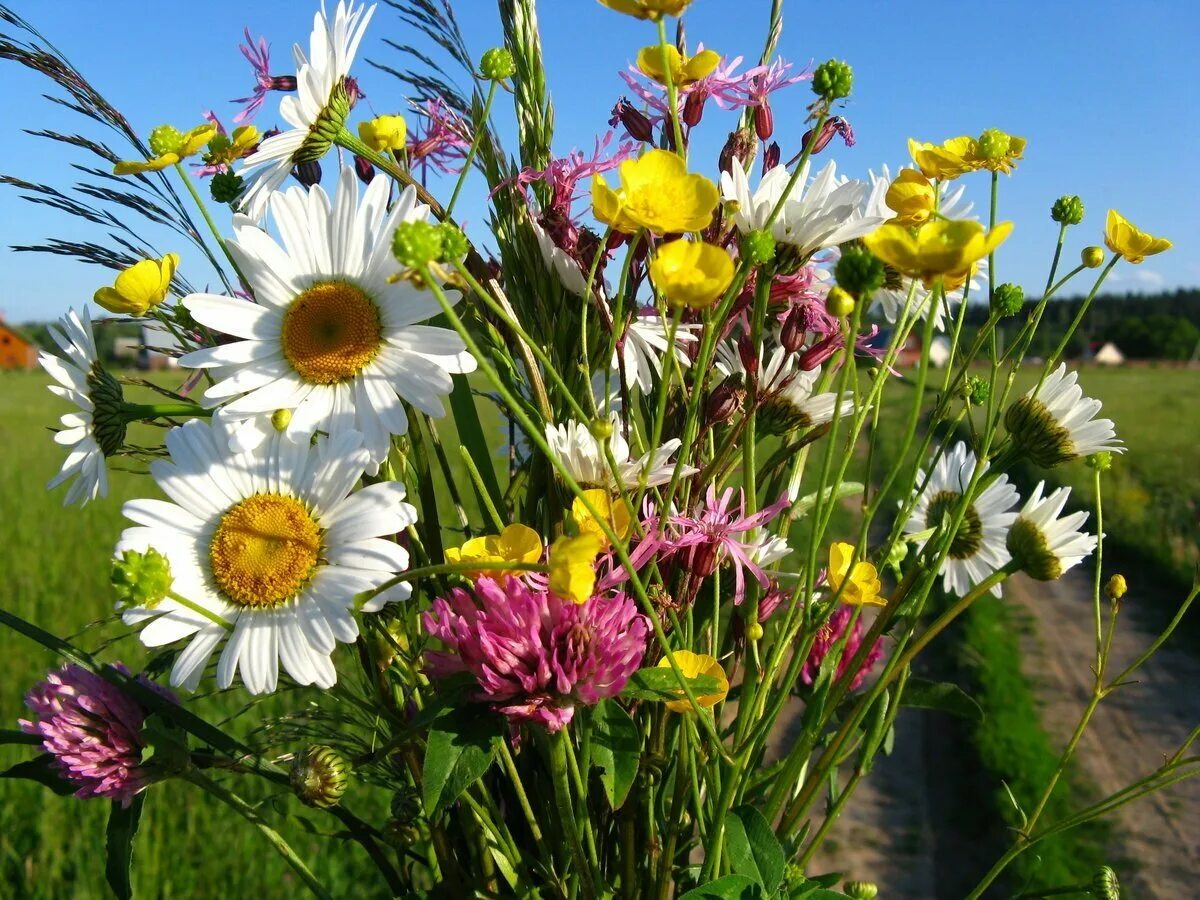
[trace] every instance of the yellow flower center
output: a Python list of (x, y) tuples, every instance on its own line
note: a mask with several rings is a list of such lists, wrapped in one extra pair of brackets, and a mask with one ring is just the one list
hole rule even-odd
[(318, 562), (321, 545), (318, 525), (304, 505), (294, 498), (272, 494), (257, 494), (239, 502), (225, 513), (212, 538), (209, 555), (211, 570), (219, 588), (230, 601), (242, 607), (259, 609), (279, 607), (294, 596), (310, 578)]
[(283, 353), (295, 371), (307, 382), (319, 384), (336, 384), (352, 378), (374, 359), (382, 344), (382, 327), (378, 307), (366, 293), (355, 285), (342, 281), (328, 281), (312, 285), (295, 299), (285, 314), (282, 333)]

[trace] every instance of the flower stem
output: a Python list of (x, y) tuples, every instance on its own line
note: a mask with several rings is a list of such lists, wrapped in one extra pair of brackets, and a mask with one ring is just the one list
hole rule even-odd
[(682, 157), (687, 157), (679, 118), (678, 101), (678, 93), (671, 71), (671, 61), (668, 49), (671, 45), (667, 35), (665, 17), (659, 17), (657, 24), (660, 45), (661, 61), (668, 99), (669, 115), (677, 153)]
[(221, 249), (237, 276), (242, 285), (248, 289), (250, 285), (243, 274), (228, 247), (224, 237), (216, 225), (209, 212), (206, 205), (193, 184), (192, 180), (181, 163), (176, 163), (175, 168), (180, 178), (184, 184)]
[(564, 729), (549, 736), (550, 760), (556, 811), (572, 860), (578, 874), (580, 886), (585, 900), (593, 900), (597, 896), (591, 874), (591, 868), (582, 846), (575, 819), (569, 781), (566, 742), (570, 738)]
[(211, 417), (216, 410), (210, 408), (206, 408), (194, 403), (133, 404), (124, 402), (121, 407), (122, 418), (127, 422), (164, 417)]
[(167, 596), (172, 600), (191, 611), (228, 630), (232, 630), (233, 624), (226, 620), (212, 611), (201, 606), (173, 591), (168, 591)]
[(494, 98), (499, 82), (493, 78), (489, 84), (480, 122), (476, 124), (474, 136), (445, 212), (445, 216), (449, 218), (452, 214), (458, 198), (470, 172), (473, 161), (484, 135), (487, 131), (487, 127)]

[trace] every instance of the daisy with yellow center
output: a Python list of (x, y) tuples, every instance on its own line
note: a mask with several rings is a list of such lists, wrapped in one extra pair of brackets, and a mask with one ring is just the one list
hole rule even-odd
[(1114, 209), (1110, 209), (1107, 216), (1105, 234), (1105, 243), (1109, 249), (1131, 263), (1139, 264), (1148, 256), (1158, 254), (1173, 247), (1173, 243), (1165, 238), (1153, 236), (1139, 229)]
[[(391, 236), (400, 222), (426, 219), (429, 208), (417, 203), (414, 188), (406, 189), (388, 210), (389, 181), (377, 178), (361, 197), (353, 169), (344, 168), (332, 200), (319, 185), (307, 190), (298, 186), (273, 196), (270, 206), (282, 243), (244, 217), (235, 218), (235, 238), (228, 243), (258, 302), (208, 294), (192, 294), (181, 301), (199, 323), (238, 340), (186, 354), (180, 361), (184, 367), (213, 369), (217, 380), (205, 396), (211, 405), (225, 404), (217, 414), (227, 423), (255, 423), (280, 410), (292, 411), (285, 430), (293, 440), (306, 441), (318, 431), (333, 435), (351, 429), (361, 433), (373, 467), (386, 458), (392, 437), (409, 429), (405, 403), (430, 416), (444, 416), (443, 397), (453, 389), (451, 375), (473, 371), (476, 363), (454, 331), (420, 324), (441, 311), (433, 295), (396, 276), (401, 270), (391, 251)], [(269, 428), (240, 430), (243, 450), (270, 434)]]
[[(673, 46), (654, 45), (640, 49), (637, 58), (637, 67), (646, 76), (662, 84), (667, 84), (667, 74), (670, 73), (670, 81), (677, 87), (689, 85), (706, 77), (713, 72), (720, 63), (721, 55), (711, 50), (703, 50), (690, 57), (685, 57)], [(667, 58), (667, 68), (663, 64), (664, 51)]]
[[(218, 687), (229, 688), (237, 672), (252, 694), (275, 690), (280, 665), (296, 683), (331, 687), (337, 679), (331, 656), (337, 642), (353, 642), (358, 635), (354, 597), (373, 590), (409, 566), (408, 551), (388, 538), (416, 521), (416, 510), (404, 501), (405, 489), (400, 482), (381, 482), (351, 493), (370, 461), (359, 434), (349, 431), (313, 444), (292, 442), (280, 434), (251, 452), (233, 452), (218, 423), (194, 420), (167, 433), (166, 443), (171, 459), (153, 462), (151, 472), (168, 500), (134, 500), (122, 512), (136, 524), (123, 533), (116, 552), (156, 550), (167, 558), (173, 578), (170, 595), (150, 605), (127, 607), (122, 614), (127, 625), (142, 625), (141, 640), (152, 648), (190, 638), (176, 659), (170, 681), (194, 691), (210, 656), (225, 639), (216, 671)], [(412, 587), (402, 582), (371, 598), (358, 609), (369, 613), (410, 595)]]
[(685, 161), (677, 154), (663, 150), (652, 150), (635, 160), (625, 160), (619, 166), (620, 188), (613, 190), (602, 175), (595, 175), (592, 190), (593, 210), (598, 220), (624, 233), (632, 234), (643, 228), (655, 234), (668, 234), (700, 231), (710, 223), (719, 199), (718, 190), (713, 182), (701, 175), (688, 173)]

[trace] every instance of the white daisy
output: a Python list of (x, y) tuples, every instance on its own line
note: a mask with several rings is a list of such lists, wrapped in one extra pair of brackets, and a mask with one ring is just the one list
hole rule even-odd
[[(619, 358), (623, 363), (629, 384), (636, 384), (647, 396), (652, 391), (654, 377), (661, 378), (668, 348), (669, 326), (654, 310), (647, 310), (633, 318), (623, 336), (620, 346), (615, 351), (610, 365), (615, 372), (619, 369)], [(697, 342), (696, 325), (680, 324), (675, 331), (673, 352), (681, 368), (690, 367), (691, 360), (686, 345)]]
[(1046, 581), (1058, 579), (1064, 572), (1078, 564), (1095, 550), (1098, 542), (1097, 537), (1078, 530), (1087, 520), (1088, 513), (1081, 510), (1059, 519), (1070, 494), (1070, 488), (1061, 487), (1042, 499), (1045, 482), (1039, 482), (1019, 513), (1008, 534), (1007, 547), (1013, 558), (1027, 574), (1038, 580)]
[[(168, 432), (165, 443), (172, 459), (154, 461), (150, 472), (170, 502), (150, 499), (130, 501), (122, 510), (136, 525), (124, 531), (116, 552), (156, 550), (168, 558), (173, 576), (172, 594), (151, 607), (128, 607), (122, 616), (127, 625), (145, 624), (140, 636), (145, 645), (155, 647), (190, 638), (172, 668), (171, 683), (194, 691), (214, 650), (227, 637), (216, 670), (218, 687), (228, 688), (237, 671), (252, 694), (274, 691), (280, 663), (296, 683), (330, 687), (337, 679), (331, 656), (337, 642), (353, 642), (358, 635), (353, 602), (356, 594), (373, 589), (409, 565), (407, 550), (385, 538), (416, 522), (416, 509), (404, 502), (405, 488), (400, 482), (380, 482), (351, 493), (370, 460), (359, 434), (348, 430), (314, 444), (293, 442), (279, 434), (253, 452), (234, 453), (217, 426), (195, 420)], [(409, 597), (412, 588), (403, 582), (376, 596), (361, 607), (363, 612), (376, 612), (386, 603)]]
[(441, 312), (434, 297), (405, 280), (388, 280), (402, 270), (391, 253), (391, 236), (400, 222), (425, 219), (429, 209), (417, 203), (414, 188), (407, 188), (388, 211), (388, 179), (375, 179), (360, 200), (354, 170), (343, 167), (332, 202), (319, 185), (307, 190), (298, 186), (272, 196), (271, 211), (282, 238), (282, 246), (245, 217), (235, 217), (235, 239), (228, 243), (255, 294), (256, 304), (213, 294), (192, 294), (181, 301), (199, 323), (240, 340), (185, 354), (180, 365), (216, 369), (217, 382), (205, 394), (210, 404), (226, 403), (218, 414), (233, 423), (283, 409), (293, 411), (286, 433), (301, 442), (320, 430), (332, 435), (351, 428), (362, 433), (372, 463), (380, 463), (390, 450), (390, 436), (408, 431), (405, 402), (433, 418), (444, 414), (443, 397), (453, 389), (451, 374), (471, 372), (477, 367), (458, 334), (448, 329), (416, 324)]
[[(615, 489), (617, 485), (600, 441), (592, 433), (588, 425), (572, 420), (563, 425), (546, 425), (545, 434), (551, 450), (575, 480), (583, 486)], [(673, 439), (636, 459), (631, 458), (629, 445), (621, 433), (620, 424), (615, 415), (611, 418), (612, 434), (608, 442), (622, 484), (626, 487), (636, 487), (645, 473), (647, 487), (669, 483), (673, 475), (675, 466), (671, 459), (681, 445), (680, 439)], [(686, 477), (696, 473), (699, 469), (689, 466), (683, 466), (680, 477)]]
[(99, 497), (106, 497), (108, 490), (106, 458), (121, 450), (126, 432), (126, 424), (121, 414), (123, 394), (120, 384), (99, 363), (88, 310), (86, 305), (80, 314), (72, 310), (47, 330), (65, 355), (65, 359), (44, 351), (39, 354), (39, 364), (58, 384), (48, 386), (52, 393), (75, 404), (80, 411), (64, 414), (60, 419), (63, 429), (55, 433), (54, 442), (71, 448), (60, 470), (46, 486), (52, 489), (72, 478), (77, 478), (66, 494), (63, 505), (70, 505), (78, 501), (83, 505)]
[[(802, 256), (861, 237), (874, 231), (893, 215), (883, 201), (887, 184), (879, 183), (874, 185), (836, 175), (836, 162), (830, 161), (810, 182), (809, 175), (811, 161), (806, 161), (797, 182), (772, 226), (772, 233), (776, 240), (796, 247)], [(737, 203), (734, 222), (743, 233), (764, 228), (768, 218), (787, 188), (791, 176), (784, 166), (776, 166), (763, 177), (756, 192), (751, 192), (747, 176), (740, 166), (734, 166), (731, 172), (723, 172), (721, 178), (723, 199)]]
[[(1007, 564), (1011, 558), (1006, 546), (1006, 535), (1017, 514), (1009, 511), (1020, 500), (1017, 492), (1005, 474), (982, 490), (968, 507), (941, 570), (944, 591), (962, 597), (975, 586)], [(976, 470), (977, 462), (975, 455), (963, 442), (957, 442), (950, 451), (940, 456), (905, 526), (905, 533), (913, 534), (940, 527), (945, 517), (953, 515)], [(1001, 596), (1000, 585), (995, 585), (991, 593)], [(925, 472), (919, 472), (918, 483), (925, 482)], [(982, 471), (986, 472), (988, 464), (985, 460)]]
[(1102, 407), (1101, 401), (1085, 397), (1077, 383), (1078, 373), (1066, 371), (1065, 362), (1025, 395), (1010, 406), (1005, 415), (1005, 425), (1016, 448), (1036, 464), (1046, 468), (1100, 451), (1125, 452), (1116, 435), (1113, 420), (1094, 418)]
[(346, 78), (375, 6), (355, 6), (354, 0), (340, 0), (331, 21), (324, 8), (315, 15), (308, 56), (299, 44), (293, 45), (297, 90), (283, 97), (279, 106), (280, 116), (292, 127), (263, 140), (243, 164), (239, 172), (246, 181), (246, 190), (240, 201), (243, 211), (257, 221), (265, 214), (270, 196), (284, 183), (297, 163), (318, 159), (327, 151), (335, 134), (344, 124), (351, 105), (346, 86)]

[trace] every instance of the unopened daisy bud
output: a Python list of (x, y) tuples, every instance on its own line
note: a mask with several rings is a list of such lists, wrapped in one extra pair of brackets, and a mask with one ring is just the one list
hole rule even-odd
[(1111, 452), (1107, 451), (1100, 451), (1090, 455), (1085, 459), (1085, 463), (1088, 467), (1101, 472), (1107, 471), (1111, 469), (1113, 460), (1113, 456)]
[(440, 261), (447, 263), (455, 263), (460, 261), (467, 255), (469, 248), (469, 242), (463, 230), (452, 222), (442, 222), (438, 226), (442, 236), (442, 253)]
[(844, 883), (843, 887), (847, 896), (856, 900), (873, 900), (878, 895), (879, 891), (878, 887), (875, 883), (864, 881), (849, 881)]
[(210, 193), (214, 201), (220, 203), (234, 203), (243, 191), (244, 183), (240, 174), (232, 171), (216, 172), (210, 181)]
[(404, 150), (407, 133), (406, 119), (398, 115), (382, 115), (370, 120), (359, 123), (358, 128), (359, 137), (368, 147), (377, 152)]
[(719, 155), (719, 170), (723, 172), (731, 172), (734, 165), (744, 165), (754, 146), (754, 137), (752, 132), (748, 129), (743, 128), (730, 133)]
[(1127, 592), (1127, 582), (1123, 575), (1119, 574), (1113, 574), (1106, 584), (1105, 589), (1106, 596), (1112, 600), (1119, 600), (1123, 598)]
[(128, 550), (112, 561), (110, 581), (117, 595), (118, 608), (128, 606), (152, 609), (168, 595), (173, 583), (173, 578), (169, 562), (166, 557), (152, 547), (143, 552)]
[(1056, 200), (1052, 206), (1051, 215), (1053, 221), (1066, 225), (1077, 225), (1082, 221), (1084, 213), (1084, 206), (1080, 197), (1073, 195), (1063, 195)]
[(600, 441), (606, 441), (614, 434), (614, 427), (611, 419), (604, 419), (598, 418), (593, 420), (589, 424), (589, 431), (593, 437)]
[(159, 125), (151, 131), (148, 141), (151, 150), (157, 157), (170, 153), (178, 153), (183, 144), (184, 134), (172, 125)]
[(516, 71), (516, 65), (511, 53), (502, 47), (488, 49), (482, 56), (480, 66), (480, 72), (485, 79), (495, 81), (502, 81), (513, 76)]
[(1014, 316), (1022, 309), (1024, 302), (1024, 292), (1021, 286), (1009, 283), (1005, 283), (996, 287), (992, 300), (992, 308), (1002, 317)]
[(978, 405), (986, 404), (991, 394), (991, 383), (980, 376), (968, 375), (964, 381), (962, 390), (964, 398), (973, 404)]
[(418, 221), (403, 222), (398, 226), (393, 238), (393, 254), (400, 263), (409, 268), (421, 268), (442, 259), (444, 234), (437, 225), (424, 221)]
[(853, 312), (855, 303), (854, 297), (846, 290), (839, 286), (831, 288), (826, 298), (826, 309), (832, 315), (839, 318), (848, 316)]
[(746, 391), (740, 376), (732, 375), (725, 378), (709, 396), (706, 408), (706, 422), (711, 425), (720, 424), (729, 420), (745, 403)]
[(1090, 893), (1098, 900), (1120, 900), (1120, 890), (1119, 881), (1114, 870), (1108, 866), (1104, 866), (1093, 877), (1090, 887)]
[(744, 254), (754, 265), (760, 265), (770, 262), (775, 258), (776, 244), (773, 236), (765, 230), (756, 230), (748, 233), (743, 237), (742, 248)]
[(1081, 252), (1081, 260), (1083, 265), (1088, 268), (1098, 268), (1103, 264), (1105, 256), (1102, 248), (1098, 246), (1087, 246)]
[(336, 750), (326, 745), (311, 745), (294, 758), (290, 773), (291, 786), (299, 799), (307, 805), (319, 808), (329, 808), (337, 805), (348, 787), (351, 768), (350, 763)]
[(271, 417), (271, 424), (277, 432), (284, 432), (288, 427), (292, 419), (293, 414), (292, 410), (282, 408), (276, 410)]
[(846, 62), (831, 59), (819, 65), (814, 72), (812, 82), (812, 89), (815, 94), (825, 100), (831, 101), (846, 97), (851, 93), (853, 78), (852, 69)]
[(997, 160), (1009, 154), (1012, 139), (1010, 135), (998, 129), (986, 129), (976, 141), (976, 153), (980, 158), (988, 160)]
[(834, 269), (834, 275), (839, 287), (854, 297), (869, 298), (884, 284), (886, 273), (883, 262), (862, 246), (849, 246), (844, 249)]
[(752, 622), (745, 626), (745, 635), (748, 640), (754, 642), (761, 640), (765, 632), (763, 626), (757, 622)]

